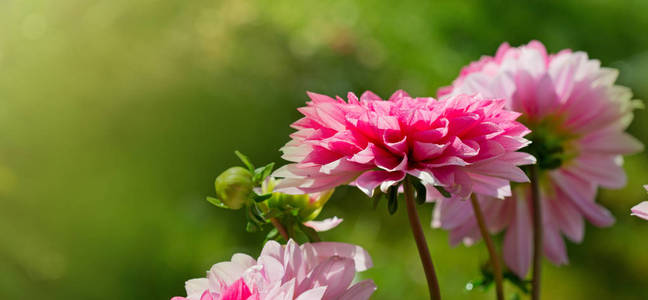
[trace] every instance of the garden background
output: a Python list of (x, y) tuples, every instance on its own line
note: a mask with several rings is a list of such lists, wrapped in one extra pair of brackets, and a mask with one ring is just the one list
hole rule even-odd
[[(564, 48), (583, 50), (604, 64), (620, 70), (619, 83), (631, 87), (638, 99), (648, 99), (648, 1), (584, 1), (384, 1), (118, 0), (90, 1), (0, 0), (0, 299), (164, 299), (184, 294), (184, 280), (202, 276), (211, 264), (228, 259), (235, 251), (258, 255), (264, 234), (246, 234), (244, 214), (215, 208), (204, 197), (214, 194), (213, 179), (227, 167), (240, 163), (232, 152), (238, 149), (260, 164), (274, 161), (283, 165), (278, 149), (288, 140), (289, 124), (299, 118), (296, 108), (306, 103), (306, 90), (332, 95), (371, 90), (385, 97), (401, 87), (414, 96), (434, 96), (437, 88), (450, 83), (462, 66), (484, 54), (492, 55), (502, 41), (517, 45), (536, 39), (543, 41), (552, 53)], [(545, 263), (543, 292), (545, 299), (646, 299), (648, 280), (648, 223), (628, 215), (631, 206), (648, 198), (641, 185), (648, 183), (648, 156), (644, 153), (627, 158), (628, 186), (622, 190), (601, 192), (598, 199), (618, 217), (616, 225), (602, 230), (588, 224), (583, 244), (568, 244), (571, 266), (556, 267)], [(426, 298), (425, 280), (403, 210), (390, 217), (383, 205), (374, 211), (369, 200), (354, 188), (339, 188), (325, 209), (322, 217), (337, 215), (345, 220), (339, 227), (322, 235), (324, 239), (362, 244), (373, 255), (375, 267), (361, 276), (374, 279), (378, 287), (374, 299)], [(470, 248), (449, 246), (446, 232), (425, 227), (445, 299), (493, 299), (493, 294), (463, 289), (468, 281), (479, 278), (478, 266), (488, 258), (482, 243)], [(648, 110), (639, 110), (629, 132), (648, 144)], [(424, 223), (430, 223), (432, 204), (418, 208)]]

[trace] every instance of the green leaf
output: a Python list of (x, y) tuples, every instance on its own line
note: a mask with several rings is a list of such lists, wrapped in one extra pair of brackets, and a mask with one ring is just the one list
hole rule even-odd
[(398, 184), (394, 186), (390, 187), (388, 191), (388, 209), (389, 213), (393, 215), (397, 210), (398, 208)]
[(416, 202), (419, 204), (424, 204), (426, 201), (426, 187), (417, 179), (415, 179), (410, 181), (413, 185), (416, 191)]
[(254, 171), (253, 181), (256, 183), (260, 183), (262, 182), (271, 174), (274, 167), (274, 162), (270, 163), (265, 166), (258, 168)]
[(249, 170), (250, 172), (254, 172), (255, 169), (253, 164), (250, 162), (249, 158), (237, 150), (238, 151), (235, 151), (236, 156), (238, 157)]
[(227, 209), (231, 209), (227, 205), (220, 200), (216, 198), (209, 196), (207, 196), (206, 199), (207, 201), (216, 206), (222, 208)]
[(441, 186), (433, 186), (446, 198), (450, 198), (451, 196), (451, 194)]
[(253, 198), (255, 202), (260, 203), (258, 202), (262, 202), (272, 197), (272, 193), (266, 193), (268, 194), (258, 195), (255, 194)]

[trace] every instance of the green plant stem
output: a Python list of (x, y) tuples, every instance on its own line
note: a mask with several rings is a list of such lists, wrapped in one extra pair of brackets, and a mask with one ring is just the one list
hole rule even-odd
[(441, 298), (438, 282), (431, 257), (416, 208), (413, 187), (411, 183), (405, 180), (404, 185), (405, 199), (410, 226), (417, 246), (418, 251), (427, 281), (431, 300), (440, 300)]
[(479, 226), (480, 232), (488, 250), (490, 258), (490, 262), (493, 268), (495, 280), (497, 300), (504, 300), (503, 279), (501, 264), (497, 253), (490, 235), (487, 228), (480, 205), (474, 193), (471, 197), (471, 202), (476, 219)]
[(531, 194), (533, 209), (533, 238), (534, 242), (532, 282), (532, 300), (540, 300), (541, 276), (541, 268), (543, 243), (542, 213), (538, 177), (538, 169), (537, 165), (530, 165), (530, 176)]
[(284, 241), (289, 241), (290, 237), (288, 233), (285, 228), (277, 218), (270, 218), (270, 220), (273, 225), (278, 231), (281, 236), (286, 240)]

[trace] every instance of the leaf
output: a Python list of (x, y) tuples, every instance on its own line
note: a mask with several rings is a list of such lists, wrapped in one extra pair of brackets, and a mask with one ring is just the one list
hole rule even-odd
[(262, 202), (272, 197), (272, 193), (266, 193), (268, 194), (258, 195), (255, 194), (253, 198), (255, 202), (260, 203), (258, 202)]
[(262, 182), (271, 174), (274, 167), (274, 162), (270, 163), (265, 166), (258, 168), (254, 171), (253, 181), (256, 183), (260, 183)]
[(416, 201), (420, 206), (420, 204), (424, 204), (426, 201), (426, 187), (417, 179), (415, 179), (410, 181), (413, 185), (416, 191)]
[(390, 187), (388, 191), (388, 210), (391, 215), (392, 215), (397, 211), (398, 207), (398, 184), (394, 186)]
[(216, 206), (222, 208), (227, 209), (231, 209), (227, 205), (220, 200), (216, 198), (209, 196), (207, 196), (206, 199), (207, 201)]
[(236, 156), (238, 157), (249, 170), (250, 172), (254, 172), (255, 169), (253, 164), (250, 162), (249, 158), (237, 150), (238, 151), (235, 151)]
[(433, 186), (446, 198), (450, 198), (451, 196), (451, 194), (441, 186)]

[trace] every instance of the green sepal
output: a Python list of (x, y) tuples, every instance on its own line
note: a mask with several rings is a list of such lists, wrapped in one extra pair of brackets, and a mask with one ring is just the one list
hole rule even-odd
[(446, 191), (444, 187), (440, 186), (434, 186), (437, 191), (438, 191), (446, 198), (450, 198), (451, 196), (451, 195), (447, 190)]
[(216, 198), (209, 196), (207, 196), (206, 199), (207, 201), (216, 206), (221, 208), (228, 209), (232, 209), (229, 207), (224, 203), (220, 200)]
[(397, 211), (398, 207), (398, 191), (399, 185), (396, 185), (389, 188), (387, 196), (388, 196), (388, 210), (391, 215), (392, 215)]
[(268, 194), (257, 195), (255, 194), (253, 198), (254, 201), (258, 203), (261, 202), (262, 202), (272, 197), (272, 193), (266, 193)]
[(417, 204), (424, 204), (426, 201), (426, 187), (417, 179), (415, 179), (410, 181), (413, 185), (416, 191), (416, 200)]
[(319, 242), (321, 241), (318, 234), (316, 230), (310, 227), (300, 224), (300, 229), (308, 238), (309, 242)]
[(268, 241), (276, 239), (279, 235), (278, 229), (273, 227), (268, 233), (265, 238), (264, 244)]
[(254, 172), (255, 170), (254, 166), (250, 161), (248, 157), (237, 150), (235, 152), (236, 155), (243, 163), (249, 170), (250, 172)]
[(271, 174), (274, 167), (274, 162), (270, 163), (265, 166), (255, 169), (254, 172), (253, 181), (256, 183), (260, 184), (267, 177)]

